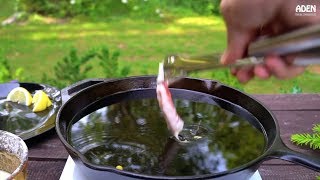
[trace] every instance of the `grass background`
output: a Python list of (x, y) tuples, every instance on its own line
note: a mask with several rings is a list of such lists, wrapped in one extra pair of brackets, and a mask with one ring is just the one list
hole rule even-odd
[[(32, 15), (27, 23), (23, 23), (0, 27), (0, 54), (2, 54), (9, 60), (9, 64), (15, 69), (20, 67), (24, 68), (23, 75), (27, 81), (40, 82), (43, 74), (53, 76), (53, 68), (55, 64), (68, 54), (71, 48), (77, 48), (80, 55), (91, 49), (103, 46), (109, 47), (111, 51), (116, 50), (120, 51), (120, 55), (119, 59), (120, 67), (126, 65), (130, 65), (131, 69), (130, 76), (150, 74), (156, 74), (158, 63), (166, 54), (173, 53), (185, 53), (194, 55), (207, 54), (213, 52), (222, 52), (226, 45), (226, 31), (224, 23), (221, 17), (215, 16), (206, 17), (202, 16), (196, 16), (173, 19), (169, 21), (148, 21), (125, 18), (101, 21), (89, 21), (81, 19), (74, 19), (71, 21), (58, 21), (55, 19), (36, 15)], [(248, 93), (254, 93), (258, 94), (263, 93), (292, 93), (296, 87), (301, 88), (303, 93), (315, 93), (320, 92), (320, 77), (317, 72), (317, 67), (309, 67), (306, 72), (302, 75), (290, 80), (279, 80), (272, 78), (268, 80), (263, 80), (255, 79), (242, 86), (242, 90)], [(215, 70), (192, 75), (196, 77), (213, 79), (232, 86), (236, 80), (230, 77), (226, 78), (225, 70)], [(0, 8), (0, 20), (3, 20), (13, 13), (8, 6), (13, 6), (14, 1), (4, 1)], [(91, 63), (96, 67), (89, 73), (90, 77), (103, 77), (102, 70), (94, 59)]]

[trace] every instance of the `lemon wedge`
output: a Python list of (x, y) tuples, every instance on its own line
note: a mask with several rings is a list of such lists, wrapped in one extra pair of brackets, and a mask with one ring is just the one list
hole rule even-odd
[(33, 110), (31, 111), (36, 112), (42, 111), (44, 110), (48, 107), (52, 105), (52, 103), (48, 96), (44, 91), (40, 90), (38, 90), (34, 95), (32, 101), (33, 104), (34, 102)]
[(27, 106), (31, 105), (32, 101), (32, 97), (29, 91), (26, 89), (22, 87), (17, 87), (13, 89), (12, 89), (8, 95), (7, 98), (8, 101), (16, 102), (20, 104), (26, 105)]
[(117, 165), (116, 168), (116, 169), (121, 170), (123, 170), (123, 167), (121, 165)]

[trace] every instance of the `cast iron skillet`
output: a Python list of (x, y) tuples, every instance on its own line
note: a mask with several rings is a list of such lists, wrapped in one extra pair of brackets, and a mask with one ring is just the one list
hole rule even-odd
[[(214, 174), (207, 175), (170, 177), (166, 176), (152, 176), (123, 171), (110, 167), (101, 166), (90, 163), (81, 153), (70, 145), (67, 141), (68, 132), (67, 128), (73, 118), (82, 114), (82, 117), (100, 108), (110, 104), (124, 100), (152, 97), (156, 98), (155, 90), (156, 84), (156, 78), (152, 76), (144, 76), (140, 77), (132, 77), (121, 79), (105, 81), (92, 81), (82, 82), (70, 88), (65, 88), (62, 92), (63, 104), (57, 115), (56, 124), (56, 129), (58, 136), (73, 159), (85, 173), (93, 179), (103, 179), (107, 178), (114, 179), (207, 179), (249, 179), (258, 168), (263, 161), (272, 158), (276, 158), (293, 162), (317, 171), (320, 171), (320, 158), (316, 157), (311, 157), (292, 150), (286, 147), (280, 138), (279, 129), (276, 120), (270, 111), (260, 103), (252, 97), (237, 90), (214, 81), (208, 80), (184, 78), (172, 84), (171, 89), (174, 98), (184, 98), (197, 101), (210, 101), (214, 100), (216, 104), (225, 109), (246, 118), (251, 124), (265, 132), (266, 140), (266, 146), (262, 155), (251, 161), (236, 168), (226, 171)], [(209, 98), (203, 99), (197, 99), (199, 94), (204, 94)], [(69, 96), (73, 93), (72, 97)]]

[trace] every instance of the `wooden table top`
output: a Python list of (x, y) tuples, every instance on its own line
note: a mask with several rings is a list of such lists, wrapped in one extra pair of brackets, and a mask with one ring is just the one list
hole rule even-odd
[[(296, 146), (290, 142), (290, 138), (291, 134), (298, 133), (312, 132), (312, 128), (313, 124), (320, 123), (320, 94), (303, 94), (293, 95), (252, 95), (258, 100), (266, 106), (275, 116), (279, 124), (281, 137), (284, 143), (291, 149), (311, 155), (318, 156), (320, 155), (320, 151), (311, 150), (307, 147)], [(41, 180), (58, 179), (60, 177), (68, 157), (68, 154), (56, 134), (55, 129), (52, 130), (32, 139), (26, 141), (29, 151), (29, 161), (27, 171), (29, 180)], [(311, 179), (315, 179), (320, 173), (306, 168), (302, 166), (281, 160), (271, 159), (273, 160), (264, 161), (258, 169), (263, 180), (290, 179), (299, 179), (304, 180)]]

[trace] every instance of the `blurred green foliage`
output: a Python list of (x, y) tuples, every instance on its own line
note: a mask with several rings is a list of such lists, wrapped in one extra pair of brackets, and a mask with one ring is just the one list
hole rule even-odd
[(0, 59), (0, 82), (5, 82), (11, 78), (10, 67), (6, 59)]
[(219, 14), (219, 8), (220, 0), (105, 0), (101, 1), (91, 0), (16, 0), (21, 11), (25, 11), (30, 13), (34, 13), (46, 16), (60, 17), (67, 18), (65, 17), (83, 16), (95, 19), (115, 17), (123, 16), (149, 19), (164, 18), (172, 16), (186, 15), (186, 14), (190, 15), (194, 14), (201, 15)]
[(13, 80), (18, 80), (22, 81), (26, 79), (23, 76), (23, 68), (17, 68), (16, 70), (12, 70), (11, 66), (9, 64), (8, 60), (5, 58), (1, 58), (0, 56), (0, 83), (7, 82)]
[(81, 80), (85, 79), (87, 76), (88, 70), (89, 72), (92, 68), (93, 67), (87, 64), (89, 60), (90, 60), (95, 56), (95, 52), (91, 51), (82, 56), (78, 56), (77, 51), (74, 47), (73, 49), (71, 49), (68, 56), (64, 57), (62, 61), (57, 62), (57, 63), (54, 67), (54, 77), (52, 78), (48, 77), (46, 73), (43, 74), (43, 78), (42, 81), (48, 83), (49, 83), (57, 87), (61, 88)]
[(16, 1), (0, 0), (0, 19), (1, 21), (5, 19), (7, 17), (11, 15), (15, 12), (15, 3)]
[[(54, 69), (58, 62), (67, 54), (71, 47), (75, 47), (78, 53), (87, 52), (89, 47), (98, 47), (107, 43), (110, 48), (117, 49), (121, 52), (121, 60), (117, 61), (118, 68), (117, 73), (109, 72), (114, 76), (137, 76), (157, 73), (158, 62), (168, 53), (184, 53), (192, 55), (206, 54), (212, 52), (222, 52), (226, 45), (226, 39), (225, 26), (223, 20), (220, 16), (212, 16), (212, 14), (219, 14), (219, 6), (220, 0), (137, 0), (108, 0), (104, 1), (82, 0), (69, 1), (63, 0), (16, 0), (10, 1), (0, 0), (0, 20), (4, 20), (13, 14), (19, 15), (17, 22), (0, 28), (0, 45), (2, 53), (7, 60), (7, 65), (1, 61), (1, 76), (2, 82), (14, 79), (22, 79), (32, 82), (42, 82), (50, 85), (52, 81), (42, 81), (46, 75), (48, 79), (56, 77)], [(307, 70), (304, 74), (294, 79), (284, 81), (273, 78), (262, 81), (257, 78), (244, 85), (239, 83), (230, 73), (228, 69), (221, 69), (191, 75), (197, 78), (206, 78), (216, 80), (222, 83), (250, 93), (302, 93), (312, 93), (320, 91), (319, 83), (320, 79), (316, 72)], [(107, 63), (100, 63), (99, 57), (97, 56), (80, 67), (82, 73), (84, 66), (92, 66), (96, 69), (87, 71), (84, 77), (89, 78), (107, 77), (106, 72), (113, 69), (109, 67), (114, 65)], [(106, 58), (101, 49), (95, 51), (101, 54), (100, 58)], [(47, 16), (62, 17), (62, 19), (52, 18)], [(67, 13), (72, 6), (72, 13)], [(35, 6), (32, 11), (29, 6)], [(108, 58), (112, 58), (112, 52)], [(6, 69), (10, 66), (10, 72)]]
[(109, 78), (122, 77), (127, 76), (130, 72), (130, 67), (126, 66), (120, 69), (118, 65), (118, 58), (120, 54), (118, 51), (110, 52), (107, 47), (104, 46), (99, 49), (92, 49), (86, 52), (82, 56), (78, 55), (78, 51), (76, 48), (72, 48), (67, 56), (64, 57), (62, 61), (58, 61), (54, 67), (54, 76), (48, 76), (47, 73), (43, 73), (42, 78), (42, 83), (49, 84), (56, 87), (61, 88), (68, 86), (76, 82), (80, 81), (84, 79), (90, 78), (89, 72), (97, 70), (100, 67), (98, 66), (93, 67), (92, 63), (89, 63), (93, 61), (98, 61), (100, 66), (105, 74), (104, 78)]
[(300, 86), (299, 85), (296, 81), (294, 81), (291, 88), (290, 89), (286, 89), (280, 88), (280, 93), (287, 94), (297, 94), (302, 93), (302, 87)]
[(130, 67), (128, 66), (124, 66), (124, 67), (120, 69), (118, 61), (120, 54), (118, 51), (111, 53), (107, 47), (102, 47), (100, 52), (97, 52), (96, 55), (100, 62), (101, 67), (104, 73), (104, 77), (106, 78), (125, 77), (130, 73)]

